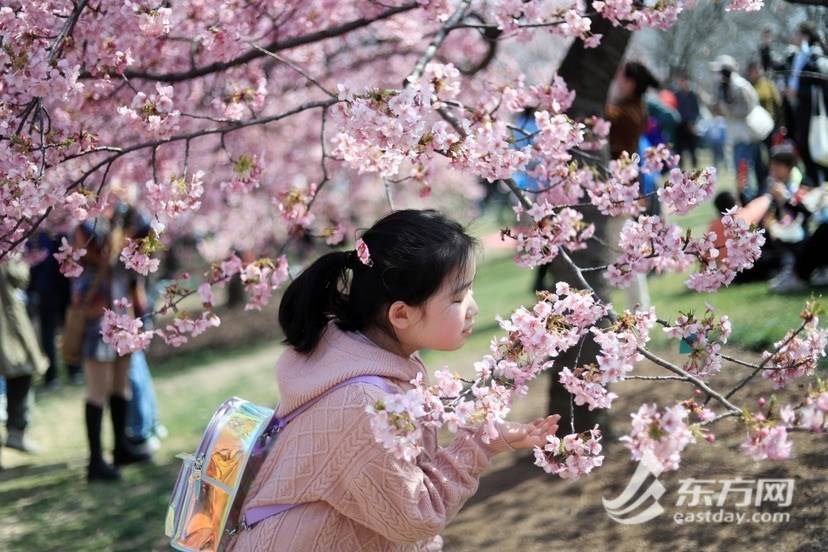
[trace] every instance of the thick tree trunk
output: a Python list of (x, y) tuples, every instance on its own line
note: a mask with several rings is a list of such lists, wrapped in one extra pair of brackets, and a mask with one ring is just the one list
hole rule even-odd
[[(558, 73), (576, 93), (576, 99), (570, 111), (571, 115), (577, 118), (603, 114), (611, 82), (624, 55), (631, 35), (629, 31), (614, 27), (603, 18), (595, 18), (593, 22), (595, 32), (604, 34), (601, 45), (594, 49), (585, 49), (581, 41), (575, 41), (561, 64)], [(576, 346), (557, 358), (549, 393), (549, 412), (561, 414), (559, 436), (571, 433), (570, 412), (570, 395), (557, 381), (557, 371), (564, 367), (573, 367), (595, 362), (599, 349), (589, 334), (580, 347)], [(571, 257), (580, 267), (597, 266), (607, 264), (609, 257), (608, 249), (593, 239), (587, 249), (571, 253)], [(605, 432), (609, 429), (599, 411), (590, 412), (585, 406), (574, 406), (575, 431), (581, 432), (591, 428), (597, 423), (601, 424)], [(580, 287), (571, 268), (559, 257), (550, 265), (555, 281), (564, 281), (575, 287)], [(606, 242), (608, 218), (602, 215), (594, 208), (583, 208), (585, 221), (595, 223), (596, 235)], [(601, 271), (585, 273), (587, 281), (602, 298), (607, 298), (607, 287)], [(608, 160), (607, 151), (603, 151), (604, 162)]]

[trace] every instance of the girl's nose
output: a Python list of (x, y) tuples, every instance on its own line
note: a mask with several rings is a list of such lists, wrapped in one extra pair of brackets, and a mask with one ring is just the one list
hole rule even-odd
[(479, 309), (478, 305), (474, 299), (472, 298), (471, 302), (470, 307), (467, 312), (466, 318), (468, 319), (472, 318), (478, 314), (479, 313)]

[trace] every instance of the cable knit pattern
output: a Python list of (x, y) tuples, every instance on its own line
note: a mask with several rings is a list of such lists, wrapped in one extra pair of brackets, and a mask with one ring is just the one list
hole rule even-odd
[[(245, 509), (273, 504), (299, 504), (295, 508), (266, 520), (238, 535), (230, 545), (231, 551), (388, 551), (439, 550), (440, 538), (434, 539), (477, 488), (480, 474), (489, 466), (490, 450), (477, 436), (462, 431), (448, 447), (438, 447), (436, 431), (426, 431), (423, 440), (424, 451), (415, 463), (397, 460), (375, 441), (365, 407), (383, 396), (382, 390), (366, 384), (354, 384), (333, 391), (295, 419), (280, 433), (253, 483), (245, 503)], [(301, 355), (292, 350), (285, 351), (277, 363), (277, 379), (283, 398), (277, 412), (282, 416), (348, 378), (364, 375), (381, 375), (400, 389), (411, 388), (408, 382), (425, 369), (418, 357), (405, 358), (377, 347), (360, 334), (345, 333), (330, 323), (313, 355)]]

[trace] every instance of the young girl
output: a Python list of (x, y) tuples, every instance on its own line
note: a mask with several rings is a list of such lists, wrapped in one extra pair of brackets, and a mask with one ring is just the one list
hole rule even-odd
[(412, 388), (408, 382), (426, 370), (417, 353), (418, 349), (457, 350), (469, 336), (478, 310), (471, 289), (475, 272), (474, 241), (461, 226), (434, 211), (403, 210), (384, 217), (361, 237), (369, 251), (334, 252), (324, 255), (310, 266), (285, 290), (278, 317), (289, 347), (280, 358), (275, 369), (282, 399), (277, 412), (281, 417), (322, 394), (326, 395), (286, 426), (271, 449), (248, 492), (242, 511), (276, 505), (293, 506), (242, 531), (229, 546), (234, 551), (361, 551), (440, 550), (439, 533), (477, 489), (479, 477), (496, 453), (539, 446), (557, 430), (557, 415), (528, 424), (506, 423), (500, 427), (500, 437), (486, 445), (478, 434), (462, 430), (448, 447), (438, 447), (436, 430), (424, 430), (423, 451), (415, 461), (398, 460), (375, 440), (366, 408), (383, 397), (384, 391), (370, 384), (356, 383), (325, 393), (339, 383), (357, 376), (381, 376), (396, 392)]

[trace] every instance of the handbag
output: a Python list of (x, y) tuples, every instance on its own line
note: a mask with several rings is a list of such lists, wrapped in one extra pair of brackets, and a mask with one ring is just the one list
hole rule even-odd
[(774, 128), (774, 122), (772, 117), (769, 112), (760, 105), (758, 103), (748, 114), (745, 121), (752, 138), (757, 141), (761, 141), (767, 138)]
[(812, 90), (812, 112), (810, 123), (808, 138), (808, 147), (812, 160), (822, 166), (828, 167), (828, 113), (825, 106), (822, 88), (816, 85)]
[(257, 405), (237, 397), (232, 397), (220, 405), (211, 418), (194, 454), (178, 454), (183, 462), (173, 489), (167, 512), (165, 531), (173, 548), (185, 552), (214, 552), (224, 550), (231, 536), (250, 528), (262, 521), (291, 509), (300, 504), (274, 504), (241, 511), (247, 492), (280, 431), (296, 417), (304, 412), (329, 393), (345, 386), (360, 383), (375, 386), (388, 393), (395, 390), (387, 380), (379, 376), (365, 375), (347, 379), (281, 417), (276, 417), (274, 410)]
[(79, 304), (67, 307), (61, 341), (61, 352), (64, 363), (68, 365), (79, 366), (82, 362), (83, 339), (86, 325), (86, 306), (91, 299), (99, 284), (101, 271), (99, 270), (96, 274), (90, 287)]

